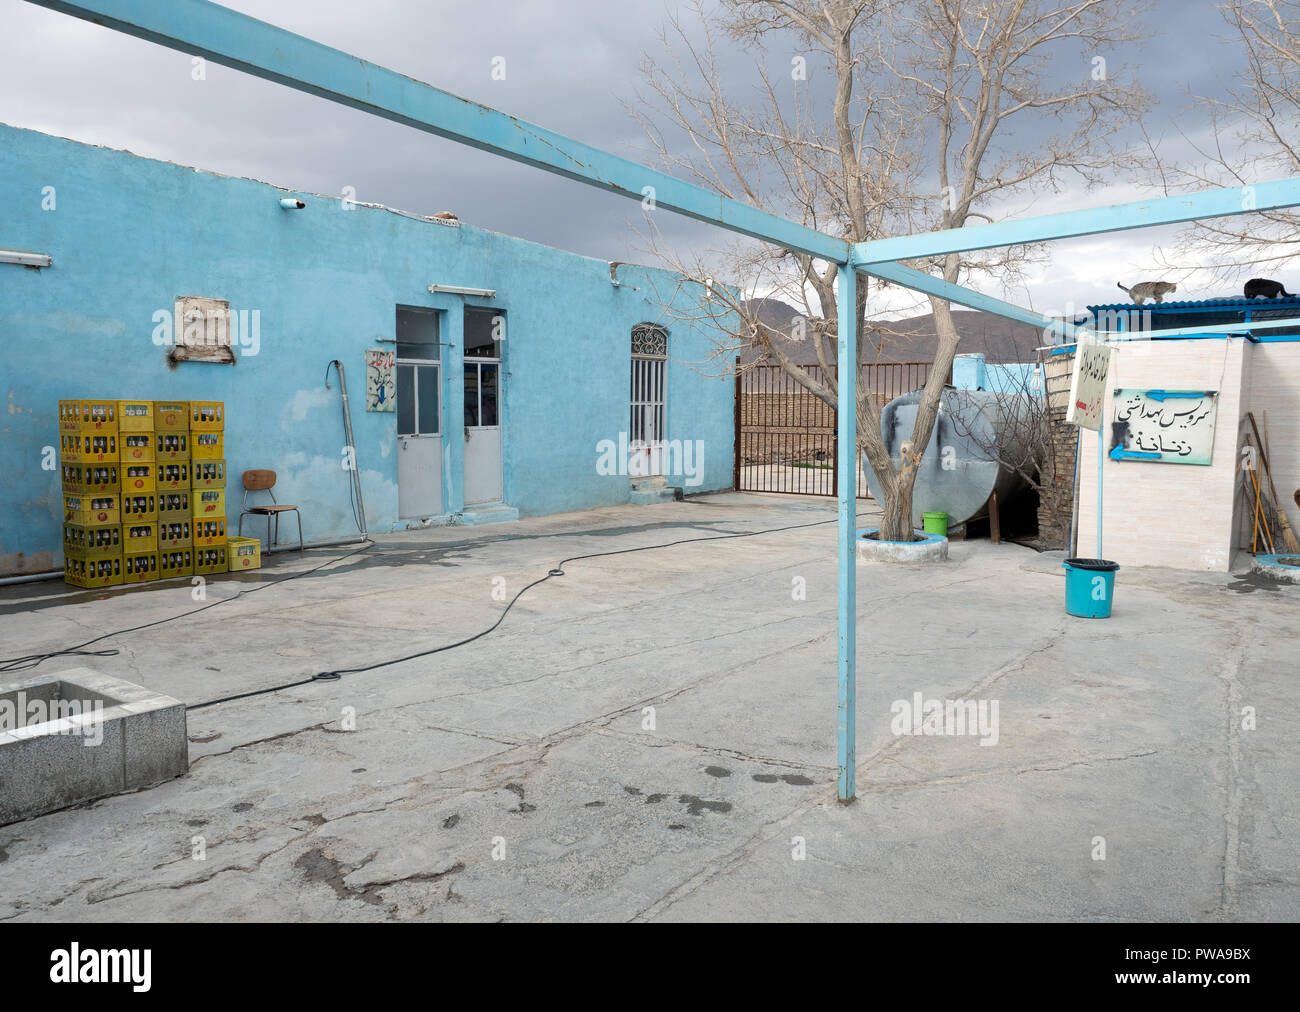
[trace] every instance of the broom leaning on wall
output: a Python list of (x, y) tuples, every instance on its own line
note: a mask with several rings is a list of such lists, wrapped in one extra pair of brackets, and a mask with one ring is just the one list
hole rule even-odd
[[(1275, 486), (1268, 458), (1267, 445), (1261, 435), (1260, 429), (1252, 412), (1246, 413), (1254, 434), (1256, 446), (1260, 456), (1260, 469), (1267, 480), (1272, 499), (1275, 506), (1283, 544), (1288, 552), (1300, 553), (1300, 542), (1291, 526)], [(1300, 491), (1297, 500), (1300, 504)]]

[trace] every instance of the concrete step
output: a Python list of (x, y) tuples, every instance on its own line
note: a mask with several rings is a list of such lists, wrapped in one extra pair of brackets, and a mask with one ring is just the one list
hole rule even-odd
[(455, 517), (456, 525), (478, 526), (482, 525), (517, 521), (519, 517), (519, 512), (517, 508), (507, 506), (503, 503), (489, 503), (468, 507)]
[(661, 486), (640, 487), (633, 486), (629, 499), (629, 504), (640, 505), (676, 501), (682, 499), (682, 489), (665, 485)]

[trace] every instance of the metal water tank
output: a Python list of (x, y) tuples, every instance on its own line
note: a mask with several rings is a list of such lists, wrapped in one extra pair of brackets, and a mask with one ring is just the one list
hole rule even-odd
[[(1039, 406), (1030, 395), (944, 388), (937, 418), (915, 481), (913, 499), (914, 524), (920, 528), (922, 511), (947, 512), (951, 526), (986, 516), (991, 495), (996, 488), (1000, 505), (1005, 505), (1028, 484), (1007, 462), (1041, 461), (1040, 427), (1032, 421)], [(882, 437), (896, 467), (899, 462), (899, 446), (912, 436), (922, 391), (918, 390), (897, 397), (881, 410)], [(880, 484), (864, 454), (863, 469), (872, 495), (883, 502)]]

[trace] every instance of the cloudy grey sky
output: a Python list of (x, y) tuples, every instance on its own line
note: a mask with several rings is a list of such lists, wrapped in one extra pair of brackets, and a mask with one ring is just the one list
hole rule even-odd
[[(642, 227), (638, 204), (210, 64), (202, 82), (191, 77), (191, 57), (16, 0), (0, 0), (0, 121), (199, 167), (331, 195), (355, 186), (357, 198), (422, 213), (453, 209), (464, 221), (603, 259), (647, 261), (632, 226)], [(666, 12), (681, 6), (678, 0), (527, 0), (225, 0), (225, 5), (626, 157), (637, 157), (643, 134), (622, 106), (638, 89), (637, 65), (643, 51), (660, 52), (656, 35)], [(1161, 101), (1147, 125), (1153, 134), (1176, 137), (1175, 123), (1194, 135), (1204, 125), (1185, 92), (1213, 93), (1233, 70), (1234, 52), (1213, 37), (1223, 30), (1212, 3), (1201, 0), (1157, 0), (1142, 51), (1142, 84)], [(1116, 278), (1153, 276), (1152, 242), (1169, 235), (1135, 234), (1062, 243), (1026, 292), (1010, 294), (1045, 311), (1112, 297)], [(656, 220), (667, 241), (688, 249), (726, 240), (717, 231), (663, 213)], [(1104, 192), (1072, 193), (1033, 209), (1041, 212), (1137, 198), (1143, 194), (1130, 182), (1118, 182)], [(750, 56), (725, 53), (724, 67), (744, 76)], [(492, 80), (492, 60), (506, 57), (506, 80)]]

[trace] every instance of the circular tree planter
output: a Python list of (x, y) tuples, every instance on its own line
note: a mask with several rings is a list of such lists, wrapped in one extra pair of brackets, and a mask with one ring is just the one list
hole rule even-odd
[(942, 562), (947, 560), (949, 543), (947, 537), (914, 530), (915, 539), (909, 542), (883, 541), (879, 540), (879, 528), (857, 530), (857, 561), (908, 563)]
[(1300, 584), (1300, 557), (1292, 554), (1284, 555), (1260, 555), (1255, 557), (1252, 562), (1251, 568), (1253, 572), (1279, 582), (1294, 584)]

